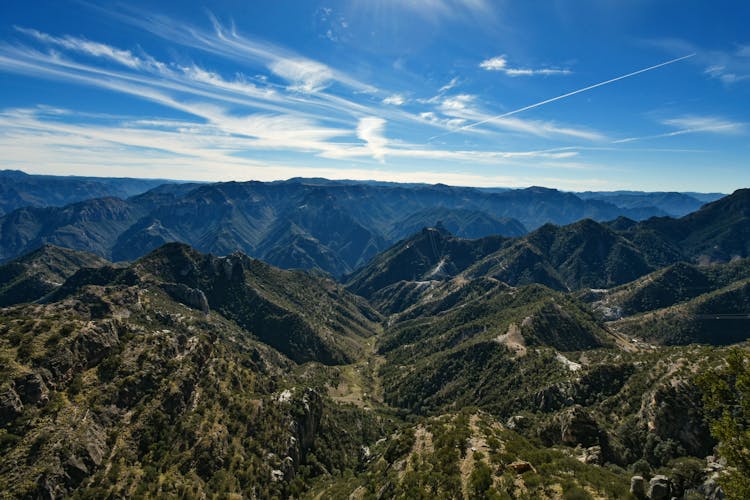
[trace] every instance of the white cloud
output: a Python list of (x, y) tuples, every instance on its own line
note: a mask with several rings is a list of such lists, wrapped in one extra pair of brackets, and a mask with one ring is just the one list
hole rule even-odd
[(490, 18), (494, 18), (494, 11), (492, 3), (488, 0), (379, 0), (375, 2), (380, 8), (389, 10), (400, 9), (408, 10), (418, 15), (431, 22), (438, 22), (447, 19), (453, 20), (458, 18), (476, 21)]
[(731, 84), (750, 79), (750, 74), (739, 75), (731, 71), (724, 65), (713, 65), (706, 68), (705, 73), (712, 77), (721, 81), (726, 84)]
[(646, 43), (673, 54), (680, 54), (691, 53), (695, 56), (690, 60), (695, 64), (701, 66), (705, 74), (711, 78), (716, 79), (727, 85), (735, 84), (744, 81), (750, 81), (750, 45), (740, 45), (735, 51), (713, 50), (698, 46), (688, 41), (677, 38), (666, 38), (662, 39), (645, 40)]
[(57, 37), (32, 29), (20, 27), (14, 27), (17, 31), (33, 38), (40, 42), (50, 45), (59, 47), (93, 57), (108, 59), (131, 69), (154, 69), (160, 71), (164, 70), (165, 66), (152, 58), (147, 56), (140, 57), (127, 50), (122, 50), (108, 45), (71, 36)]
[(630, 143), (639, 141), (673, 137), (687, 134), (700, 133), (708, 133), (730, 135), (738, 135), (746, 132), (746, 124), (712, 116), (685, 116), (661, 120), (662, 124), (678, 129), (669, 132), (647, 136), (635, 137), (631, 137), (613, 141), (616, 144)]
[(501, 71), (505, 69), (507, 65), (507, 59), (503, 56), (498, 56), (482, 61), (479, 66), (481, 68), (490, 71)]
[(391, 105), (400, 106), (406, 103), (406, 100), (404, 96), (400, 94), (392, 94), (382, 100), (383, 104)]
[(305, 93), (314, 93), (325, 89), (330, 83), (333, 78), (333, 73), (329, 67), (323, 64), (308, 59), (298, 58), (291, 59), (279, 59), (271, 63), (268, 67), (272, 72), (286, 80), (291, 84), (289, 88), (292, 90)]
[(548, 68), (540, 68), (536, 69), (526, 68), (514, 68), (508, 67), (508, 63), (507, 58), (503, 55), (484, 60), (479, 65), (479, 67), (488, 71), (499, 71), (509, 76), (526, 76), (541, 75), (545, 76), (554, 75), (567, 75), (572, 73), (570, 69)]
[(475, 100), (476, 96), (468, 94), (459, 94), (457, 95), (451, 96), (444, 99), (441, 104), (441, 109), (446, 112), (466, 111)]
[(727, 120), (719, 117), (709, 116), (691, 116), (693, 115), (663, 120), (663, 124), (680, 128), (686, 131), (698, 131), (728, 134), (737, 134), (745, 131), (745, 125), (744, 123)]
[[(481, 109), (476, 103), (476, 96), (469, 94), (461, 94), (445, 97), (440, 104), (438, 109), (443, 114), (455, 120), (445, 125), (452, 129), (463, 126), (465, 122), (484, 122), (488, 126), (543, 137), (557, 135), (592, 141), (604, 140), (604, 136), (598, 132), (588, 129), (559, 125), (551, 121), (529, 120), (516, 117), (504, 117), (496, 118), (488, 112)], [(476, 127), (469, 130), (477, 131)], [(436, 118), (434, 122), (440, 122)]]
[(443, 86), (438, 90), (438, 93), (441, 94), (446, 92), (454, 88), (458, 85), (459, 81), (458, 77), (453, 77), (450, 82)]
[(388, 141), (384, 136), (385, 120), (377, 117), (363, 117), (359, 122), (357, 129), (357, 137), (365, 141), (367, 150), (372, 154), (373, 158), (384, 163), (385, 155), (385, 151)]
[(573, 73), (568, 69), (561, 69), (549, 68), (533, 69), (511, 68), (504, 72), (509, 76), (522, 76), (545, 75), (568, 75)]

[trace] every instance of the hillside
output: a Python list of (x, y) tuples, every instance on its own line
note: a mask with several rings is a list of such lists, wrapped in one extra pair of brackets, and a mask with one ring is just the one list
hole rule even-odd
[(379, 290), (401, 281), (422, 281), (434, 279), (440, 280), (458, 274), (484, 256), (492, 253), (503, 246), (507, 240), (497, 236), (473, 240), (467, 240), (454, 237), (442, 228), (424, 228), (417, 234), (396, 244), (390, 249), (380, 254), (367, 265), (346, 279), (348, 289), (367, 298)]
[(326, 364), (344, 364), (359, 358), (362, 341), (377, 330), (378, 314), (362, 299), (348, 293), (333, 281), (298, 272), (282, 270), (238, 253), (225, 257), (218, 257), (202, 254), (183, 244), (168, 244), (137, 261), (132, 268), (137, 272), (145, 272), (164, 282), (164, 288), (178, 300), (192, 300), (192, 295), (205, 296), (207, 307), (220, 313), (254, 334), (258, 339), (270, 345), (297, 362), (316, 360)]
[(592, 303), (593, 307), (600, 312), (608, 319), (617, 319), (621, 317), (672, 306), (729, 285), (734, 282), (750, 277), (750, 261), (746, 259), (740, 259), (727, 263), (718, 263), (707, 265), (697, 265), (680, 262), (654, 272), (630, 283), (606, 290), (583, 292), (584, 299)]
[[(332, 470), (353, 469), (360, 461), (360, 448), (373, 444), (388, 426), (379, 416), (348, 406), (341, 406), (328, 397), (328, 384), (336, 385), (341, 372), (316, 365), (301, 367), (219, 312), (203, 307), (199, 291), (174, 285), (136, 267), (118, 271), (114, 279), (65, 287), (67, 292), (48, 304), (15, 306), (3, 309), (0, 318), (0, 426), (0, 487), (8, 497), (62, 497), (75, 492), (89, 496), (194, 496), (233, 493), (262, 497), (298, 495), (311, 480)], [(157, 253), (138, 266), (164, 264), (164, 278), (170, 277), (170, 263)], [(293, 330), (277, 329), (276, 336), (297, 335)], [(280, 326), (272, 311), (267, 311), (269, 324)], [(317, 301), (335, 292), (321, 288)], [(254, 327), (260, 328), (265, 323), (258, 313)], [(256, 284), (270, 271), (260, 269)]]
[(50, 245), (44, 245), (38, 249), (20, 258), (0, 266), (0, 307), (6, 306), (18, 303), (35, 301), (42, 298), (62, 285), (64, 281), (81, 268), (92, 268), (101, 267), (109, 263), (95, 255), (71, 250)]
[(745, 279), (733, 283), (725, 287), (700, 295), (689, 301), (638, 315), (622, 318), (612, 323), (611, 328), (630, 337), (636, 337), (651, 342), (669, 345), (684, 345), (694, 343), (717, 345), (725, 345), (745, 341), (750, 335), (748, 324), (750, 317), (750, 280)]
[(655, 257), (654, 262), (663, 263), (677, 255), (687, 260), (706, 263), (717, 261), (726, 261), (738, 257), (750, 256), (750, 189), (740, 189), (728, 196), (707, 204), (697, 211), (678, 219), (654, 218), (635, 225), (625, 232), (626, 237), (641, 247), (652, 247)]
[[(279, 269), (239, 253), (219, 258), (177, 243), (165, 245), (127, 266), (84, 267), (76, 271), (40, 302), (0, 308), (0, 450), (0, 486), (12, 496), (127, 496), (236, 494), (265, 497), (365, 495), (375, 491), (389, 497), (437, 494), (474, 499), (474, 493), (553, 496), (562, 491), (620, 497), (634, 474), (667, 473), (676, 492), (710, 485), (708, 472), (680, 480), (684, 464), (699, 470), (715, 443), (704, 422), (700, 392), (694, 379), (701, 367), (718, 365), (731, 351), (721, 347), (658, 347), (624, 337), (621, 324), (605, 323), (576, 295), (535, 284), (514, 287), (488, 276), (472, 278), (459, 271), (414, 287), (414, 281), (397, 281), (407, 299), (379, 290), (371, 302), (389, 316), (383, 317), (364, 300), (327, 278)], [(427, 270), (434, 260), (429, 242), (442, 241), (463, 268), (506, 239), (464, 240), (433, 229), (422, 231), (414, 242)], [(47, 246), (20, 261), (31, 262), (68, 252)], [(741, 275), (743, 267), (735, 263), (713, 273), (726, 279)], [(743, 298), (744, 288), (720, 289), (722, 300)], [(49, 268), (36, 266), (42, 276)]]

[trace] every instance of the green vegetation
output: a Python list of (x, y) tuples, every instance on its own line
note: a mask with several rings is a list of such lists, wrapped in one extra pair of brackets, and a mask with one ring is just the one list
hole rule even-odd
[(730, 351), (726, 358), (726, 363), (720, 367), (706, 372), (698, 376), (698, 383), (704, 391), (704, 400), (710, 416), (712, 433), (720, 443), (719, 450), (722, 456), (726, 458), (731, 467), (728, 472), (721, 480), (723, 486), (729, 498), (741, 499), (750, 497), (750, 413), (750, 357), (746, 351), (737, 349)]
[[(0, 312), (0, 491), (11, 497), (63, 496), (75, 498), (140, 497), (359, 498), (629, 498), (630, 476), (666, 474), (675, 496), (688, 498), (720, 484), (735, 498), (746, 494), (750, 378), (746, 345), (722, 347), (747, 339), (748, 281), (747, 260), (707, 266), (680, 263), (641, 278), (657, 266), (700, 255), (671, 253), (686, 236), (674, 228), (688, 224), (702, 235), (709, 230), (701, 218), (681, 220), (602, 224), (587, 219), (566, 227), (547, 225), (524, 237), (463, 240), (434, 227), (405, 240), (353, 275), (346, 288), (322, 274), (282, 270), (236, 252), (224, 257), (209, 256), (179, 243), (166, 244), (132, 264), (116, 266), (51, 247), (2, 268), (0, 287), (18, 279), (56, 282)], [(231, 202), (261, 188), (253, 185), (222, 185), (191, 190), (190, 202), (224, 213), (212, 239), (222, 252), (249, 241), (286, 265), (346, 269), (383, 243), (356, 226), (328, 190), (307, 189), (303, 201), (318, 208), (307, 211), (292, 207), (277, 236), (285, 247), (263, 246)], [(161, 226), (146, 216), (122, 239), (142, 249), (170, 234), (165, 225), (192, 233), (198, 230), (184, 215)], [(177, 194), (151, 193), (127, 206), (101, 202), (99, 208), (118, 212), (125, 226), (131, 208)], [(321, 216), (327, 225), (352, 229), (325, 239), (314, 227)], [(102, 245), (117, 227), (88, 234), (93, 246)], [(348, 239), (355, 242), (344, 258), (328, 248)], [(386, 231), (392, 214), (378, 215), (378, 231)], [(449, 212), (468, 217), (481, 226), (487, 219), (468, 212)], [(619, 311), (618, 321), (606, 322), (605, 308)], [(733, 229), (723, 226), (716, 239), (723, 242)], [(570, 290), (619, 285), (611, 290)], [(63, 223), (81, 215), (72, 208)]]

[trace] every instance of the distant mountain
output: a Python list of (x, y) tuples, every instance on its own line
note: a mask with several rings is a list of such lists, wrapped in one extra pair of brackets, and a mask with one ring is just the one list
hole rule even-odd
[(517, 220), (509, 218), (495, 218), (482, 211), (465, 209), (451, 209), (443, 207), (433, 208), (411, 214), (395, 223), (393, 228), (387, 235), (389, 240), (399, 240), (419, 232), (422, 228), (440, 225), (457, 237), (473, 239), (495, 234), (506, 236), (521, 236), (527, 232), (526, 228)]
[(29, 207), (18, 209), (0, 218), (0, 260), (8, 260), (24, 254), (46, 243), (73, 249), (91, 252), (108, 259), (112, 258), (112, 247), (118, 242), (118, 237), (136, 221), (148, 213), (138, 205), (118, 198), (98, 198), (61, 207)]
[(729, 263), (706, 265), (698, 265), (679, 262), (649, 274), (630, 283), (607, 290), (590, 292), (585, 293), (588, 300), (608, 319), (613, 319), (668, 307), (686, 301), (727, 286), (737, 281), (750, 278), (750, 259), (739, 259)]
[(610, 324), (612, 329), (625, 335), (661, 344), (672, 345), (685, 345), (695, 343), (718, 345), (726, 345), (744, 341), (750, 337), (750, 278), (733, 283), (723, 288), (700, 295), (693, 299), (668, 307), (639, 315), (625, 317)]
[[(681, 217), (699, 209), (704, 204), (726, 196), (719, 193), (693, 193), (659, 192), (613, 191), (611, 192), (584, 192), (576, 193), (581, 199), (606, 201), (624, 209), (653, 211), (653, 215), (666, 215), (674, 217)], [(660, 210), (662, 214), (655, 213)]]
[(240, 251), (286, 268), (318, 269), (336, 276), (347, 274), (364, 265), (375, 255), (402, 238), (426, 226), (439, 223), (461, 235), (476, 237), (492, 235), (517, 236), (546, 222), (567, 223), (586, 217), (607, 220), (623, 215), (638, 218), (638, 214), (598, 200), (582, 200), (572, 194), (544, 188), (534, 188), (496, 192), (436, 185), (403, 186), (319, 180), (315, 179), (266, 183), (169, 184), (127, 199), (99, 198), (60, 207), (25, 207), (0, 218), (0, 260), (14, 258), (46, 243), (93, 252), (112, 261), (134, 260), (165, 243), (175, 241), (187, 243), (202, 251), (223, 255)]
[(125, 198), (145, 192), (160, 185), (174, 181), (147, 179), (92, 177), (37, 175), (32, 175), (16, 170), (0, 170), (0, 215), (9, 213), (19, 208), (30, 207), (62, 206), (94, 198), (113, 197)]
[[(448, 262), (449, 251), (442, 251), (440, 245), (428, 246), (424, 235), (419, 235), (393, 246), (350, 277), (348, 284), (351, 290), (370, 298), (391, 293), (403, 299), (408, 296), (414, 298), (412, 289), (425, 280), (441, 281), (459, 276), (467, 278), (490, 277), (512, 285), (541, 284), (557, 290), (605, 289), (623, 285), (663, 267), (682, 261), (704, 264), (713, 261), (725, 261), (750, 256), (750, 209), (749, 190), (740, 190), (732, 195), (706, 205), (696, 212), (682, 218), (653, 218), (639, 223), (622, 217), (608, 223), (601, 223), (588, 219), (564, 226), (547, 224), (524, 236), (499, 240), (494, 248), (482, 247), (470, 240), (452, 241), (452, 245), (462, 245), (475, 249), (468, 253), (476, 260), (465, 267), (440, 266), (441, 273), (430, 273), (438, 264)], [(444, 241), (438, 231), (433, 231), (433, 240)], [(652, 287), (659, 281), (646, 280)]]
[(96, 268), (109, 264), (105, 260), (95, 255), (50, 245), (44, 245), (38, 249), (20, 258), (0, 266), (0, 308), (13, 304), (38, 300), (61, 286), (63, 282), (81, 268)]
[(468, 240), (455, 237), (442, 228), (425, 228), (419, 233), (398, 243), (388, 250), (380, 254), (367, 265), (346, 279), (348, 289), (369, 299), (377, 291), (401, 281), (419, 281), (440, 280), (457, 275), (479, 259), (493, 253), (506, 244), (506, 239), (498, 236), (493, 236), (475, 240)]
[[(546, 225), (521, 238), (465, 240), (446, 235), (435, 229), (426, 230), (380, 254), (369, 264), (349, 277), (348, 288), (370, 299), (379, 291), (402, 281), (444, 280), (460, 275), (469, 278), (490, 277), (512, 285), (541, 284), (557, 290), (572, 290), (582, 288), (604, 288), (628, 282), (653, 270), (645, 255), (626, 238), (604, 225), (588, 219), (566, 226)], [(457, 254), (464, 257), (456, 260)]]
[(588, 219), (570, 225), (560, 227), (549, 224), (542, 227), (515, 242), (496, 254), (488, 256), (466, 271), (469, 276), (488, 275), (512, 284), (542, 283), (557, 289), (604, 288), (630, 281), (654, 269), (640, 250), (624, 237), (604, 225)]
[(714, 261), (727, 261), (733, 258), (750, 256), (750, 189), (740, 189), (730, 195), (705, 205), (699, 210), (679, 219), (663, 218), (653, 218), (632, 226), (622, 233), (651, 256), (653, 262), (658, 265), (665, 265), (681, 259), (706, 263)]

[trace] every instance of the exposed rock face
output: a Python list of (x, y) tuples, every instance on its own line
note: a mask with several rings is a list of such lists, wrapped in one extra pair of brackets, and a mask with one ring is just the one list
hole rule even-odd
[(656, 475), (649, 481), (648, 498), (651, 500), (662, 500), (670, 498), (670, 483), (668, 477), (661, 475)]
[(54, 351), (44, 364), (51, 373), (54, 381), (62, 381), (69, 380), (77, 372), (94, 366), (104, 359), (113, 348), (119, 343), (118, 328), (114, 322), (104, 322), (93, 326), (87, 327), (79, 331), (75, 338), (70, 344), (62, 346)]
[(534, 470), (534, 468), (529, 462), (523, 461), (516, 461), (509, 464), (508, 468), (512, 470), (518, 474), (522, 474), (528, 471)]
[(719, 479), (726, 467), (726, 460), (722, 458), (717, 460), (715, 456), (708, 456), (706, 468), (704, 469), (705, 477), (704, 481), (697, 489), (697, 493), (710, 500), (725, 500), (726, 496), (722, 488), (719, 483)]
[(12, 387), (8, 386), (0, 391), (0, 425), (3, 425), (13, 421), (23, 412), (23, 405), (19, 396)]
[(88, 418), (82, 419), (78, 422), (83, 432), (79, 435), (71, 434), (59, 437), (65, 440), (65, 446), (56, 453), (53, 460), (55, 465), (38, 479), (38, 495), (42, 498), (61, 498), (92, 474), (100, 467), (110, 450), (106, 443), (107, 434), (104, 428), (92, 421), (90, 414)]
[(556, 419), (556, 425), (559, 425), (559, 439), (562, 444), (573, 445), (580, 444), (587, 447), (596, 446), (599, 442), (600, 429), (597, 423), (587, 410), (578, 404), (561, 413)]
[(174, 299), (190, 307), (201, 311), (205, 313), (209, 313), (209, 304), (205, 294), (202, 290), (189, 287), (180, 283), (164, 283), (160, 287)]
[(306, 389), (302, 398), (302, 403), (304, 410), (302, 416), (295, 421), (293, 425), (300, 453), (300, 458), (304, 458), (307, 451), (313, 446), (313, 442), (322, 418), (323, 402), (321, 396), (315, 391), (310, 388)]
[(26, 404), (36, 404), (42, 406), (46, 404), (49, 400), (49, 391), (41, 376), (37, 373), (32, 373), (27, 375), (20, 377), (15, 380), (15, 386), (21, 401)]
[(597, 445), (585, 449), (581, 457), (581, 462), (588, 464), (600, 465), (604, 462), (602, 452), (602, 447)]
[(705, 456), (712, 451), (715, 442), (704, 419), (700, 398), (700, 394), (696, 391), (694, 386), (685, 381), (675, 381), (661, 387), (654, 392), (649, 401), (644, 401), (643, 413), (649, 430), (664, 440), (672, 439), (680, 443), (688, 453), (694, 456)]
[(637, 499), (642, 499), (646, 498), (646, 483), (644, 478), (640, 475), (636, 475), (631, 478), (630, 489), (630, 493), (634, 495)]

